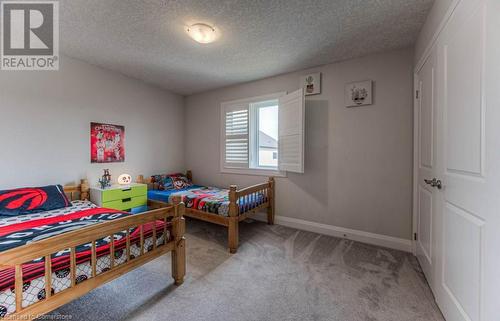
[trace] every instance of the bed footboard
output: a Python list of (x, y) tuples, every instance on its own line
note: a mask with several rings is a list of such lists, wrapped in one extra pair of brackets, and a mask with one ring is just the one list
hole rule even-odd
[[(0, 270), (13, 270), (15, 277), (13, 289), (15, 300), (15, 311), (6, 315), (3, 319), (10, 320), (33, 319), (77, 298), (97, 287), (126, 273), (168, 252), (172, 252), (172, 275), (177, 285), (182, 284), (185, 273), (185, 245), (184, 204), (180, 202), (180, 198), (176, 198), (173, 205), (161, 204), (151, 204), (154, 209), (143, 213), (98, 224), (34, 242), (0, 253)], [(23, 302), (28, 294), (23, 293), (23, 274), (30, 269), (22, 268), (26, 264), (40, 260), (43, 272), (39, 282), (44, 290), (42, 297), (38, 296), (39, 301), (35, 303), (29, 303)], [(65, 288), (55, 293), (53, 275), (53, 254), (63, 252), (69, 253), (64, 260), (69, 263), (69, 274), (70, 284)], [(90, 276), (85, 280), (77, 279), (77, 246), (87, 246), (90, 250), (90, 258), (83, 264), (90, 264), (91, 271)], [(99, 258), (96, 249), (96, 242), (103, 239), (107, 239), (109, 245), (104, 254), (100, 251)], [(134, 250), (140, 249), (136, 255), (131, 255), (131, 231), (135, 232)], [(117, 251), (126, 252), (125, 257), (121, 262), (116, 260)], [(98, 267), (98, 258), (101, 263), (105, 261), (110, 264), (106, 268)], [(145, 229), (148, 236), (149, 246), (145, 246)], [(119, 242), (118, 234), (125, 235), (125, 241)], [(106, 254), (110, 259), (101, 260)], [(114, 248), (120, 244), (121, 250)], [(136, 237), (138, 230), (140, 237)], [(171, 225), (171, 230), (167, 230)]]
[[(240, 221), (245, 219), (249, 215), (263, 209), (267, 209), (268, 217), (268, 224), (274, 224), (274, 194), (275, 184), (274, 177), (270, 177), (268, 182), (251, 186), (243, 189), (238, 189), (236, 185), (231, 185), (229, 193), (229, 216), (231, 217), (238, 216)], [(258, 207), (254, 205), (258, 203)]]
[(231, 253), (236, 253), (239, 242), (239, 222), (245, 219), (250, 215), (266, 208), (267, 214), (267, 221), (270, 225), (274, 224), (275, 208), (275, 182), (274, 177), (270, 177), (268, 182), (252, 186), (238, 190), (237, 185), (231, 185), (229, 192), (229, 207), (228, 242), (229, 248)]

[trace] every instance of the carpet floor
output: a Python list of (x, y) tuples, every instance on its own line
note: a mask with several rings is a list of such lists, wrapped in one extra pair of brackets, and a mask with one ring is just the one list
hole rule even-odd
[(183, 285), (176, 288), (170, 275), (170, 254), (161, 257), (121, 277), (58, 309), (51, 314), (70, 315), (72, 320), (204, 320), (272, 320), (405, 321), (439, 321), (443, 320), (416, 259), (407, 253), (275, 225), (271, 226), (255, 221), (240, 223), (240, 247), (237, 254), (231, 256), (226, 249), (226, 228), (190, 219), (187, 225), (187, 276)]

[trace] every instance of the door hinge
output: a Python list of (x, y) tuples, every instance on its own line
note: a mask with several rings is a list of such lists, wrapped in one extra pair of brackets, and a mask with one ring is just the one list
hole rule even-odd
[(415, 241), (419, 238), (417, 238), (417, 233), (414, 233), (414, 239)]
[(419, 99), (419, 90), (416, 90), (416, 97), (415, 95), (416, 99)]

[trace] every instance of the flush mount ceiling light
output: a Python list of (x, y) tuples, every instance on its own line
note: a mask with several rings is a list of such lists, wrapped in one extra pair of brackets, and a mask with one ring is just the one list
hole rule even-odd
[(200, 43), (205, 44), (215, 41), (217, 36), (216, 31), (213, 27), (206, 24), (201, 23), (197, 23), (192, 25), (188, 27), (187, 28), (186, 30), (189, 36), (194, 40)]

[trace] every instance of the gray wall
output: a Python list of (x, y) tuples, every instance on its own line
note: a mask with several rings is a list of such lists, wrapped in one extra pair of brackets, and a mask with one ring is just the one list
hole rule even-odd
[[(56, 72), (0, 72), (0, 136), (2, 140), (0, 163), (0, 188), (59, 183), (72, 183), (85, 176), (95, 183), (103, 168), (110, 168), (114, 178), (123, 171), (133, 175), (175, 171), (185, 168), (193, 169), (196, 182), (211, 185), (237, 184), (243, 186), (263, 181), (263, 177), (221, 174), (219, 168), (219, 114), (220, 102), (282, 91), (291, 91), (299, 88), (299, 76), (309, 72), (321, 71), (323, 78), (322, 95), (308, 96), (306, 106), (306, 174), (292, 174), (277, 180), (277, 215), (409, 239), (411, 232), (412, 92), (412, 49), (406, 49), (319, 67), (183, 98), (140, 82), (68, 57), (62, 57), (61, 70)], [(89, 164), (89, 124), (92, 120), (123, 125), (126, 129), (126, 162), (105, 165)], [(344, 108), (343, 93), (345, 83), (372, 78), (375, 82), (375, 105), (356, 108)]]
[[(220, 102), (282, 91), (292, 91), (299, 88), (299, 76), (311, 72), (322, 71), (322, 94), (306, 98), (306, 153), (305, 174), (289, 173), (287, 178), (278, 178), (277, 183), (277, 215), (408, 239), (411, 235), (412, 153), (412, 73), (414, 53), (412, 49), (405, 49), (324, 66), (190, 96), (185, 99), (185, 157), (186, 167), (194, 171), (195, 183), (226, 186), (231, 183), (245, 186), (263, 181), (263, 177), (243, 175), (221, 174), (219, 169), (220, 123)], [(344, 87), (346, 83), (366, 79), (373, 79), (375, 105), (355, 108), (344, 108)]]
[[(0, 71), (0, 135), (1, 139), (0, 172), (0, 188), (6, 188), (35, 185), (74, 182), (83, 177), (88, 177), (94, 184), (104, 168), (110, 168), (115, 179), (122, 171), (134, 175), (183, 169), (183, 98), (140, 82), (68, 57), (62, 56), (60, 71), (48, 72), (18, 72)], [(90, 164), (89, 126), (91, 121), (125, 125), (126, 162), (104, 165)]]

